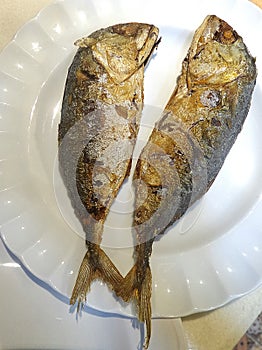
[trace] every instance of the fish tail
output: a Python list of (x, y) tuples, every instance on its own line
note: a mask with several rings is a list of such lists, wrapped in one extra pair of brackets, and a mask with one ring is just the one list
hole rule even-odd
[(144, 346), (145, 350), (148, 348), (151, 336), (151, 317), (152, 313), (151, 306), (152, 284), (152, 279), (151, 270), (149, 265), (141, 271), (140, 266), (136, 263), (131, 269), (126, 276), (121, 286), (121, 290), (118, 291), (117, 295), (121, 297), (125, 302), (133, 301), (137, 309), (138, 320), (143, 323), (145, 323), (146, 329), (146, 336)]
[(86, 296), (90, 289), (90, 286), (93, 280), (94, 280), (98, 277), (97, 273), (92, 264), (89, 258), (90, 255), (88, 251), (84, 257), (80, 266), (78, 274), (72, 293), (70, 300), (70, 305), (74, 305), (77, 301), (78, 303), (77, 310), (78, 312), (81, 306), (82, 308), (86, 301)]
[(144, 281), (141, 289), (140, 293), (138, 293), (137, 301), (138, 313), (138, 317), (141, 322), (145, 323), (146, 329), (146, 336), (145, 340), (144, 347), (146, 350), (148, 348), (151, 336), (151, 317), (152, 313), (151, 306), (152, 284), (152, 279), (151, 270), (149, 266), (146, 269)]
[(111, 260), (107, 255), (102, 249), (99, 249), (100, 254), (99, 257), (99, 270), (101, 274), (100, 278), (114, 291), (116, 291), (118, 287), (123, 281), (124, 279), (122, 275)]
[(78, 274), (72, 293), (70, 300), (70, 304), (73, 305), (78, 301), (77, 312), (85, 304), (86, 300), (86, 296), (90, 289), (91, 284), (93, 281), (98, 279), (106, 283), (111, 290), (115, 291), (121, 283), (123, 279), (122, 275), (120, 273), (113, 263), (103, 250), (97, 245), (93, 244), (89, 244), (88, 247), (89, 248), (84, 257), (80, 266)]

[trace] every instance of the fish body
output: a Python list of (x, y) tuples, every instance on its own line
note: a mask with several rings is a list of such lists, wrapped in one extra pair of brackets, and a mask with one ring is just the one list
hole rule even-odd
[(122, 276), (100, 247), (103, 230), (103, 225), (113, 202), (124, 180), (129, 174), (133, 149), (138, 131), (143, 104), (143, 91), (144, 69), (145, 65), (157, 44), (158, 30), (155, 26), (141, 23), (129, 23), (116, 25), (96, 31), (89, 36), (76, 42), (78, 49), (68, 72), (62, 105), (61, 118), (58, 130), (59, 156), (60, 171), (77, 218), (79, 219), (86, 235), (86, 243), (87, 251), (80, 268), (70, 303), (74, 304), (78, 299), (80, 305), (85, 299), (91, 283), (95, 279), (101, 279), (112, 289), (121, 282)]
[(125, 301), (134, 300), (138, 308), (138, 316), (141, 321), (146, 323), (147, 331), (146, 347), (148, 346), (151, 332), (151, 307), (150, 303), (151, 291), (151, 274), (149, 261), (155, 237), (162, 233), (185, 213), (189, 207), (205, 194), (214, 181), (239, 133), (247, 116), (256, 79), (256, 72), (255, 59), (251, 56), (242, 39), (226, 22), (215, 16), (207, 16), (195, 33), (189, 50), (182, 64), (182, 71), (177, 81), (177, 85), (166, 106), (161, 118), (156, 124), (148, 141), (141, 154), (135, 170), (134, 179), (136, 198), (134, 221), (134, 229), (136, 237), (135, 258), (135, 264), (126, 276), (119, 293)]

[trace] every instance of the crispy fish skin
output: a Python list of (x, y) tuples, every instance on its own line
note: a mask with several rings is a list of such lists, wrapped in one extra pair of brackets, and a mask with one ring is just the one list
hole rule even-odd
[(151, 331), (151, 274), (149, 261), (152, 250), (152, 245), (156, 236), (162, 233), (185, 213), (189, 206), (204, 195), (213, 183), (241, 129), (249, 110), (257, 73), (256, 72), (255, 59), (251, 56), (242, 39), (226, 22), (216, 16), (207, 16), (195, 33), (187, 55), (182, 64), (182, 72), (177, 81), (177, 85), (165, 108), (161, 118), (156, 124), (147, 144), (141, 154), (135, 170), (135, 181), (136, 202), (134, 220), (134, 228), (137, 239), (137, 244), (135, 248), (135, 264), (126, 277), (118, 293), (126, 302), (133, 299), (138, 309), (138, 316), (141, 321), (146, 323), (147, 331), (147, 338), (144, 347), (148, 347)]
[(116, 25), (96, 31), (89, 36), (77, 41), (78, 50), (69, 69), (63, 99), (60, 124), (58, 129), (59, 157), (60, 170), (70, 199), (76, 215), (80, 221), (86, 235), (86, 243), (87, 251), (81, 265), (70, 302), (72, 305), (78, 300), (78, 306), (84, 302), (91, 283), (95, 279), (102, 279), (112, 290), (122, 281), (123, 277), (111, 261), (100, 247), (104, 223), (112, 203), (125, 178), (129, 175), (132, 153), (139, 126), (140, 119), (143, 106), (143, 89), (144, 69), (145, 65), (157, 44), (158, 28), (152, 25), (140, 23), (129, 23)]

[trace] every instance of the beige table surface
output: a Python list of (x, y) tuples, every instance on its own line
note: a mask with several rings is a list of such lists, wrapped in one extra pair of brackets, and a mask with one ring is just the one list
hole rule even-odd
[[(245, 332), (250, 325), (255, 319), (262, 309), (262, 287), (248, 295), (234, 301), (229, 304), (214, 311), (195, 315), (183, 318), (183, 322), (184, 328), (188, 342), (188, 350), (231, 350)], [(0, 0), (0, 50), (11, 40), (18, 29), (31, 18), (35, 16), (40, 9), (52, 2), (52, 0)], [(262, 0), (254, 0), (254, 2), (262, 8)]]

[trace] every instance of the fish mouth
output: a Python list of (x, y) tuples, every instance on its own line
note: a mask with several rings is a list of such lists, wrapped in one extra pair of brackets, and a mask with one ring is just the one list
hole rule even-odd
[(159, 29), (153, 25), (150, 25), (147, 32), (145, 37), (143, 39), (143, 46), (142, 44), (140, 48), (139, 42), (137, 42), (138, 53), (137, 57), (137, 61), (139, 65), (139, 67), (143, 65), (146, 66), (146, 65), (150, 59), (154, 51), (157, 47), (161, 40), (161, 38), (158, 38), (159, 33)]
[(218, 30), (214, 33), (214, 40), (222, 44), (230, 45), (236, 42), (236, 41), (239, 37), (239, 36), (235, 30), (227, 23), (221, 19), (218, 19), (220, 23), (219, 26)]
[(231, 45), (235, 43), (240, 37), (234, 29), (226, 22), (215, 15), (208, 15), (204, 20), (200, 27), (196, 30), (194, 37), (194, 45), (192, 45), (191, 55), (192, 57), (198, 53), (208, 42), (215, 41), (223, 45)]
[(162, 37), (160, 37), (154, 44), (152, 47), (152, 48), (149, 54), (145, 60), (144, 62), (144, 66), (146, 67), (153, 54), (153, 53), (155, 50), (156, 48), (157, 50), (158, 46), (160, 43), (162, 39)]
[(236, 31), (226, 22), (220, 18), (215, 15), (210, 15), (208, 16), (207, 16), (200, 28), (200, 35), (199, 39), (200, 41), (204, 40), (205, 42), (207, 41), (214, 40), (222, 44), (229, 45), (233, 44), (239, 38), (240, 38)]

